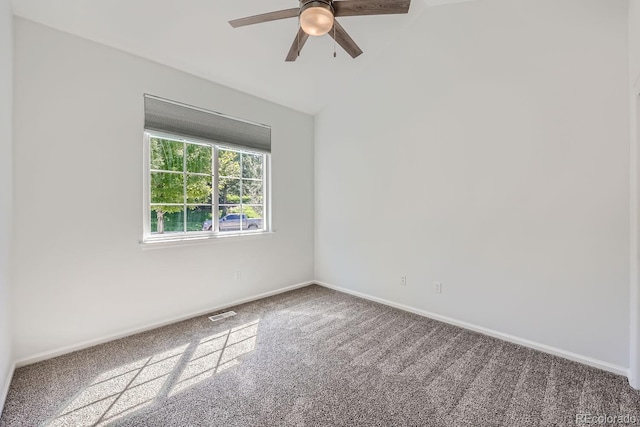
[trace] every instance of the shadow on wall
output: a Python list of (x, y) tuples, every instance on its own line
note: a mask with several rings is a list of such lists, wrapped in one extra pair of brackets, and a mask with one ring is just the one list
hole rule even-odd
[(115, 368), (100, 375), (43, 425), (52, 427), (67, 426), (102, 426), (142, 409), (154, 405), (159, 399), (173, 396), (220, 372), (239, 364), (238, 357), (255, 350), (259, 319), (185, 345)]

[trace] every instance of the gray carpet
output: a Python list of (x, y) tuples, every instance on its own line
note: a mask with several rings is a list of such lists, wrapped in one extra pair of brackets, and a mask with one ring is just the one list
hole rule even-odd
[(79, 426), (102, 425), (125, 426), (405, 426), (545, 426), (588, 425), (581, 421), (576, 424), (576, 414), (585, 413), (637, 417), (640, 424), (640, 394), (629, 387), (626, 378), (317, 286), (312, 286), (235, 307), (236, 316), (214, 323), (203, 316), (17, 369), (0, 422), (0, 426)]

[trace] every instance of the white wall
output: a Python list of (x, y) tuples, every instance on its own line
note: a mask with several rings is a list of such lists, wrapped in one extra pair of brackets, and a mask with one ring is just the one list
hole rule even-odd
[(10, 296), (9, 281), (10, 277), (9, 268), (13, 195), (12, 194), (12, 111), (13, 75), (13, 19), (9, 0), (0, 0), (0, 413), (3, 406), (6, 390), (12, 369), (12, 340), (10, 322)]
[(629, 46), (630, 58), (629, 56), (630, 74), (631, 80), (635, 83), (638, 77), (640, 77), (640, 0), (629, 0)]
[[(15, 297), (14, 301), (15, 351), (18, 360), (56, 349), (151, 324), (313, 279), (313, 148), (314, 126), (312, 117), (151, 62), (16, 17), (15, 128)], [(273, 148), (272, 157), (273, 223), (276, 234), (270, 238), (218, 242), (202, 245), (143, 251), (138, 243), (142, 236), (142, 165), (143, 93), (149, 93), (273, 126)], [(234, 281), (234, 271), (241, 270), (241, 280)]]
[[(449, 317), (595, 359), (626, 369), (629, 365), (629, 136), (627, 34), (627, 2), (604, 0), (485, 0), (426, 10), (391, 51), (377, 59), (359, 81), (316, 117), (316, 278), (321, 281)], [(442, 281), (444, 293), (434, 294), (433, 282)], [(408, 276), (408, 286), (398, 286), (401, 274)]]
[(631, 260), (631, 281), (630, 304), (631, 315), (630, 328), (630, 382), (635, 388), (640, 389), (640, 331), (639, 253), (638, 249), (639, 237), (638, 233), (640, 221), (638, 205), (640, 201), (639, 195), (640, 187), (640, 178), (638, 156), (640, 152), (640, 134), (639, 130), (640, 120), (638, 120), (640, 100), (640, 0), (629, 0), (629, 92), (630, 96), (629, 103), (630, 107), (631, 179), (630, 199), (631, 203)]

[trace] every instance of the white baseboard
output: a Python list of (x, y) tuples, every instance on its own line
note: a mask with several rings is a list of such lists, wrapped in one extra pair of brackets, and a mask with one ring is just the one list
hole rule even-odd
[[(640, 382), (630, 374), (629, 374), (628, 378), (630, 386), (633, 388), (637, 390), (640, 390)], [(631, 373), (631, 370), (630, 371)]]
[(318, 285), (389, 306), (446, 323), (516, 344), (537, 350), (587, 365), (610, 372), (629, 378), (629, 369), (624, 367), (547, 345), (494, 330), (430, 312), (394, 302), (345, 288), (318, 281), (314, 281)]
[[(308, 281), (231, 302), (218, 306), (176, 317), (137, 328), (44, 352), (15, 361), (12, 372), (17, 368), (114, 340), (210, 313), (296, 289), (315, 284), (399, 309), (497, 338), (506, 341), (584, 364), (630, 378), (630, 372), (627, 368), (589, 357), (505, 333), (416, 308), (345, 288), (318, 281)], [(9, 386), (11, 377), (9, 377), (0, 395), (0, 408), (2, 408)]]
[(1, 415), (7, 398), (10, 385), (11, 382), (16, 368), (16, 364), (15, 363), (11, 365), (7, 378), (3, 387), (0, 391), (0, 413)]
[(159, 322), (152, 323), (145, 326), (132, 329), (67, 346), (29, 356), (21, 359), (15, 362), (15, 368), (21, 367), (62, 355), (87, 348), (107, 342), (178, 322), (235, 306), (307, 286), (316, 283), (313, 281), (308, 281), (285, 287), (253, 296), (220, 305), (206, 309), (176, 317)]

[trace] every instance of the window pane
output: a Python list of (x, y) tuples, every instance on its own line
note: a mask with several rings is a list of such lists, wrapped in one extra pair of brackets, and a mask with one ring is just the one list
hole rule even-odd
[(260, 231), (264, 230), (264, 212), (267, 201), (265, 197), (266, 188), (263, 184), (267, 155), (254, 153), (197, 142), (177, 141), (160, 137), (150, 137), (149, 142), (150, 165), (148, 194), (150, 205), (145, 227), (154, 235), (174, 233), (193, 233), (213, 231), (217, 228), (223, 233)]
[(157, 234), (176, 232), (184, 232), (184, 210), (183, 206), (151, 206), (151, 232)]
[(249, 181), (243, 180), (243, 186), (242, 190), (243, 196), (243, 203), (252, 204), (263, 204), (262, 181)]
[(242, 205), (242, 213), (246, 216), (246, 220), (243, 223), (243, 230), (261, 230), (264, 228), (263, 219), (263, 209), (262, 205)]
[(219, 225), (220, 232), (239, 231), (241, 228), (240, 222), (241, 210), (239, 205), (234, 205), (230, 206), (220, 206), (219, 211), (220, 216)]
[(183, 156), (184, 146), (182, 142), (173, 141), (156, 138), (151, 138), (151, 169), (175, 171), (183, 171), (184, 166), (183, 162), (184, 160)]
[(151, 203), (184, 203), (183, 174), (179, 173), (151, 172)]
[(219, 216), (220, 220), (223, 216), (234, 214), (232, 215), (237, 215), (241, 213), (240, 205), (220, 205), (219, 208)]
[(263, 218), (263, 209), (262, 205), (243, 205), (242, 208), (242, 213), (246, 215), (249, 219), (255, 218), (259, 218), (259, 219)]
[(212, 230), (212, 206), (187, 206), (187, 232), (193, 231)]
[(263, 155), (258, 154), (242, 153), (242, 178), (262, 179), (262, 163)]
[(224, 149), (218, 149), (219, 175), (223, 177), (240, 177), (240, 154), (237, 152)]
[(187, 203), (201, 204), (211, 204), (211, 176), (189, 175), (187, 177)]
[(218, 187), (219, 191), (219, 204), (240, 204), (240, 179), (232, 178), (220, 178)]
[(212, 148), (211, 146), (191, 144), (187, 144), (187, 172), (198, 173), (211, 174)]

